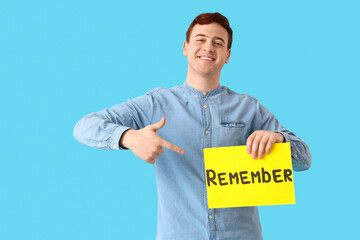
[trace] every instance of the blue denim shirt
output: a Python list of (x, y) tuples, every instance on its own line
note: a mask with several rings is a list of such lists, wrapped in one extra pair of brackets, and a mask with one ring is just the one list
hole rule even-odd
[(76, 125), (74, 131), (74, 137), (82, 143), (100, 149), (120, 149), (119, 140), (124, 132), (129, 128), (140, 129), (157, 122), (165, 115), (166, 119), (166, 125), (156, 133), (161, 137), (184, 149), (186, 153), (182, 155), (167, 149), (156, 161), (154, 165), (158, 192), (158, 220), (157, 239), (161, 240), (166, 239), (196, 240), (209, 239), (246, 239), (253, 240), (262, 239), (261, 226), (257, 207), (249, 207), (208, 209), (204, 168), (203, 148), (207, 148), (246, 145), (247, 137), (256, 130), (266, 130), (279, 132), (283, 134), (286, 141), (291, 143), (293, 170), (307, 170), (311, 164), (311, 155), (308, 147), (305, 142), (283, 127), (269, 110), (261, 105), (258, 100), (248, 95), (237, 94), (224, 86), (219, 86), (215, 89), (208, 92), (202, 92), (190, 87), (186, 82), (181, 86), (177, 86), (169, 89), (165, 88), (160, 88), (149, 91), (144, 95), (104, 110), (86, 115)]

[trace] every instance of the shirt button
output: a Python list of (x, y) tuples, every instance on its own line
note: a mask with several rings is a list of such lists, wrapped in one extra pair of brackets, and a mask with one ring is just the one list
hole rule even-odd
[(214, 217), (211, 215), (209, 215), (209, 219), (212, 219)]
[(210, 132), (207, 130), (206, 129), (205, 134), (208, 134)]
[(103, 144), (100, 142), (99, 141), (98, 146), (101, 146)]
[(116, 149), (116, 144), (115, 145), (114, 143), (113, 148)]
[(206, 109), (207, 107), (207, 105), (202, 106)]
[(203, 95), (206, 96), (206, 92), (203, 92)]

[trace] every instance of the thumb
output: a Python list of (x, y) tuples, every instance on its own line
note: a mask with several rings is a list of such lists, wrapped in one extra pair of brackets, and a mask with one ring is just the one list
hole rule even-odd
[(158, 122), (152, 125), (152, 129), (155, 131), (157, 131), (162, 128), (165, 124), (166, 120), (165, 117), (161, 117), (163, 118)]

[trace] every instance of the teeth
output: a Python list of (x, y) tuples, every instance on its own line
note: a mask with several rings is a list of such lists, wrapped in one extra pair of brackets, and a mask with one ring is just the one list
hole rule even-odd
[(200, 57), (201, 59), (208, 60), (212, 61), (212, 59), (207, 57)]

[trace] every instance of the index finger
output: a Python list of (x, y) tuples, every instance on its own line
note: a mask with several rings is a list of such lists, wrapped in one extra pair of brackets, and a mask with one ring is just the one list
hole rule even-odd
[(184, 150), (181, 148), (172, 143), (169, 142), (163, 139), (161, 141), (161, 146), (176, 152), (180, 154), (184, 154)]

